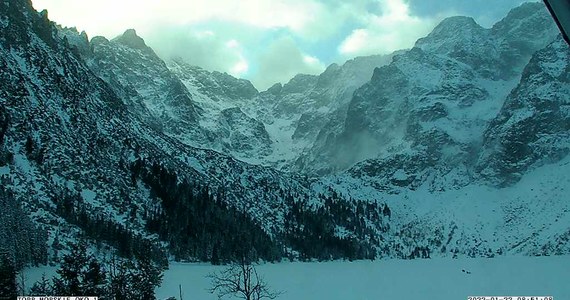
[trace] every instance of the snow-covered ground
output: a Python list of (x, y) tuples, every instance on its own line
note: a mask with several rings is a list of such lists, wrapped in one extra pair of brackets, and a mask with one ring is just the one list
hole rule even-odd
[[(365, 178), (356, 178), (346, 175), (326, 177), (312, 186), (315, 190), (326, 191), (326, 187), (333, 186), (336, 191), (348, 198), (374, 202), (385, 203), (390, 207), (392, 216), (390, 225), (396, 227), (412, 224), (426, 233), (442, 228), (448, 233), (452, 227), (458, 226), (449, 243), (464, 250), (476, 247), (495, 250), (502, 248), (503, 252), (511, 254), (540, 254), (543, 246), (548, 245), (549, 253), (558, 253), (551, 250), (566, 247), (564, 243), (557, 244), (556, 238), (567, 234), (570, 227), (570, 200), (568, 192), (570, 188), (570, 156), (555, 163), (534, 168), (526, 173), (521, 180), (512, 186), (504, 188), (495, 188), (476, 182), (460, 188), (451, 188), (440, 191), (433, 191), (429, 182), (413, 190), (403, 187), (394, 187), (391, 195), (371, 186)], [(438, 186), (454, 187), (456, 181), (462, 180), (462, 176), (456, 174), (461, 170), (434, 179)], [(404, 179), (410, 175), (400, 170), (393, 174), (393, 179)]]
[[(448, 259), (359, 261), (354, 262), (340, 261), (317, 263), (291, 263), (265, 264), (258, 267), (258, 272), (263, 275), (269, 286), (284, 293), (277, 299), (291, 299), (295, 300), (314, 299), (340, 300), (353, 299), (396, 299), (400, 300), (417, 299), (459, 300), (476, 295), (515, 295), (554, 296), (554, 299), (570, 299), (570, 256), (533, 257), (512, 256), (489, 259)], [(208, 293), (209, 281), (206, 275), (222, 268), (205, 264), (189, 264), (173, 263), (164, 276), (164, 282), (157, 290), (158, 300), (179, 295), (179, 285), (182, 286), (183, 299), (217, 299), (215, 295)]]
[[(570, 299), (570, 256), (531, 257), (525, 256), (506, 256), (489, 259), (483, 258), (359, 261), (352, 262), (338, 261), (318, 263), (286, 262), (274, 264), (264, 264), (257, 267), (258, 271), (264, 278), (270, 287), (283, 293), (278, 299), (284, 300), (325, 299), (330, 300), (395, 299), (402, 300), (425, 299), (448, 300), (461, 300), (471, 296), (493, 295), (498, 296), (548, 295), (557, 300)], [(206, 275), (225, 267), (200, 264), (172, 263), (169, 270), (165, 272), (162, 285), (156, 291), (157, 298), (162, 300), (172, 296), (179, 298), (179, 285), (182, 286), (183, 299), (213, 300), (218, 298), (209, 293), (210, 282)], [(26, 283), (27, 289), (45, 273), (48, 278), (55, 275), (56, 267), (26, 269)]]

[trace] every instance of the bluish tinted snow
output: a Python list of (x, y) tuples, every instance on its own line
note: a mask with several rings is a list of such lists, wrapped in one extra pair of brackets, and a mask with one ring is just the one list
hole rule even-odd
[[(489, 259), (434, 259), (405, 261), (401, 260), (362, 261), (353, 262), (341, 261), (318, 263), (292, 263), (264, 264), (257, 268), (271, 287), (284, 293), (279, 299), (305, 300), (312, 299), (342, 300), (351, 299), (397, 299), (401, 300), (416, 299), (460, 300), (472, 295), (550, 295), (557, 299), (570, 299), (570, 285), (567, 281), (570, 277), (570, 256), (536, 257), (511, 256)], [(178, 297), (180, 284), (182, 287), (183, 299), (218, 299), (208, 292), (209, 282), (205, 275), (223, 268), (204, 264), (186, 264), (174, 263), (165, 274), (162, 286), (156, 290), (158, 299), (164, 299), (170, 296)]]

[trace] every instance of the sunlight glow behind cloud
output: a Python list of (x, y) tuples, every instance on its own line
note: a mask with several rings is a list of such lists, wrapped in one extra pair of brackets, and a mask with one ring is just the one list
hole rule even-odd
[[(49, 9), (49, 18), (62, 25), (85, 30), (90, 37), (101, 35), (112, 38), (121, 34), (127, 29), (134, 28), (164, 60), (176, 56), (209, 70), (216, 70), (252, 80), (256, 87), (262, 90), (277, 82), (284, 83), (297, 73), (319, 74), (331, 62), (339, 63), (358, 55), (381, 54), (413, 46), (416, 39), (425, 35), (444, 17), (458, 11), (464, 14), (471, 13), (461, 9), (467, 7), (485, 21), (492, 20), (492, 14), (482, 12), (496, 2), (489, 0), (446, 0), (445, 11), (433, 11), (427, 0), (261, 0), (101, 0), (94, 1), (60, 0), (32, 0), (36, 10)], [(522, 0), (502, 0), (502, 9), (519, 4)]]
[(379, 54), (386, 54), (398, 50), (412, 47), (415, 41), (419, 38), (428, 34), (431, 30), (441, 18), (421, 18), (411, 15), (408, 5), (402, 0), (386, 0), (377, 3), (383, 13), (380, 15), (370, 14), (366, 16), (367, 21), (364, 27), (353, 30), (351, 34), (343, 41), (339, 48), (340, 52), (348, 56)]

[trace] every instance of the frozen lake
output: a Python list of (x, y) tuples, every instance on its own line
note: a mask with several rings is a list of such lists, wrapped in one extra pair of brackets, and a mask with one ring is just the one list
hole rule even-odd
[[(275, 264), (265, 264), (257, 267), (259, 273), (262, 274), (270, 287), (285, 292), (277, 299), (293, 299), (297, 300), (312, 299), (344, 300), (349, 299), (396, 299), (400, 300), (413, 299), (455, 300), (466, 299), (471, 295), (532, 295), (536, 296), (547, 295), (561, 300), (570, 299), (570, 256), (553, 256), (549, 257), (503, 257), (491, 259), (446, 259), (359, 261), (353, 262), (341, 261), (318, 263), (287, 262)], [(218, 299), (207, 291), (210, 283), (206, 275), (222, 268), (204, 264), (192, 264), (172, 263), (170, 269), (165, 272), (162, 286), (157, 289), (158, 300), (173, 296), (179, 297), (178, 286), (182, 285), (183, 299)], [(469, 275), (461, 270), (470, 271)]]

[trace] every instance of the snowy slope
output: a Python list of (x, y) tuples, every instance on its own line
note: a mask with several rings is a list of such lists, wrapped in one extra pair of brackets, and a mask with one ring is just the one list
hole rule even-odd
[(189, 65), (180, 59), (168, 60), (168, 69), (182, 81), (197, 105), (201, 108), (202, 112), (199, 123), (202, 132), (206, 132), (206, 138), (198, 141), (193, 134), (187, 134), (175, 135), (179, 140), (187, 144), (198, 147), (214, 149), (231, 155), (236, 158), (249, 163), (260, 164), (272, 151), (273, 140), (267, 129), (265, 124), (246, 113), (249, 107), (253, 106), (258, 92), (249, 81), (235, 78), (225, 73), (207, 71), (201, 68)]
[[(529, 3), (516, 8), (492, 29), (485, 29), (476, 24), (472, 18), (454, 17), (444, 20), (426, 37), (418, 40), (414, 48), (396, 56), (390, 64), (375, 70), (371, 80), (355, 91), (342, 120), (323, 128), (311, 150), (299, 160), (302, 170), (306, 172), (321, 174), (345, 170), (359, 162), (368, 166), (366, 172), (381, 175), (385, 172), (393, 172), (404, 166), (412, 173), (424, 173), (434, 168), (443, 175), (456, 167), (470, 169), (489, 123), (499, 112), (508, 94), (519, 82), (523, 68), (528, 63), (533, 52), (543, 48), (558, 35), (558, 30), (541, 3)], [(534, 28), (526, 35), (519, 36), (516, 40), (509, 35), (522, 25)], [(507, 38), (510, 44), (505, 46)]]
[[(64, 215), (64, 201), (72, 201), (71, 207), (87, 207), (88, 215), (128, 227), (129, 231), (140, 234), (144, 238), (157, 239), (146, 231), (145, 226), (148, 210), (162, 202), (157, 193), (132, 170), (135, 162), (144, 162), (143, 168), (158, 172), (176, 174), (175, 186), (185, 181), (220, 192), (226, 205), (237, 208), (258, 227), (271, 235), (276, 235), (282, 231), (283, 216), (290, 209), (285, 203), (284, 194), (290, 194), (301, 199), (317, 201), (315, 193), (307, 188), (306, 182), (297, 176), (280, 172), (273, 169), (244, 163), (232, 157), (215, 151), (190, 147), (153, 126), (139, 114), (121, 96), (129, 88), (137, 99), (145, 88), (141, 82), (130, 82), (127, 77), (141, 71), (136, 63), (128, 72), (115, 74), (115, 79), (125, 81), (112, 86), (110, 78), (101, 78), (77, 51), (70, 48), (69, 40), (47, 18), (46, 14), (36, 13), (28, 1), (0, 1), (2, 16), (15, 25), (0, 32), (0, 86), (0, 118), (1, 122), (0, 173), (5, 187), (12, 192), (37, 223), (45, 227), (50, 232), (50, 244), (58, 240), (63, 244), (82, 233), (79, 223)], [(100, 41), (102, 45), (118, 48), (139, 58), (142, 51), (150, 61), (154, 56), (149, 48), (144, 48), (144, 43), (129, 32), (129, 40)], [(165, 99), (166, 103), (159, 103), (157, 99), (141, 97), (151, 114), (174, 103), (176, 99)], [(178, 86), (177, 79), (167, 74), (147, 84), (162, 86)], [(224, 111), (227, 120), (239, 120), (240, 112), (231, 109)], [(161, 64), (149, 65), (148, 73), (161, 72)], [(188, 101), (191, 95), (179, 89), (182, 101)], [(114, 65), (107, 68), (107, 75), (119, 70)]]
[(303, 153), (311, 148), (321, 129), (331, 122), (336, 122), (345, 112), (354, 91), (371, 78), (374, 68), (389, 64), (394, 54), (388, 55), (375, 55), (355, 58), (346, 62), (342, 65), (332, 64), (319, 76), (299, 74), (284, 85), (278, 84), (263, 92), (256, 98), (257, 104), (249, 108), (249, 111), (265, 124), (274, 141), (272, 154), (265, 160), (271, 165), (281, 168), (297, 170), (298, 169), (294, 164)]
[(130, 111), (139, 116), (143, 121), (166, 134), (175, 138), (188, 145), (199, 148), (216, 150), (242, 160), (258, 159), (267, 155), (271, 145), (271, 141), (262, 123), (245, 114), (239, 107), (244, 107), (248, 100), (258, 94), (249, 81), (234, 78), (229, 75), (216, 72), (208, 72), (202, 69), (190, 66), (179, 60), (170, 61), (167, 66), (132, 28), (111, 41), (101, 37), (95, 37), (89, 42), (85, 35), (64, 27), (60, 32), (80, 55), (94, 73), (108, 83), (127, 105)]
[(478, 161), (478, 168), (482, 176), (495, 184), (504, 185), (517, 180), (531, 167), (556, 161), (570, 153), (570, 112), (568, 108), (570, 96), (570, 49), (560, 36), (558, 39), (547, 47), (537, 52), (525, 69), (520, 83), (510, 94), (500, 112), (492, 121), (486, 130), (483, 148)]
[[(434, 191), (427, 183), (411, 191), (408, 187), (394, 188), (388, 193), (376, 187), (369, 178), (344, 175), (327, 177), (313, 188), (319, 189), (321, 183), (325, 186), (333, 186), (336, 191), (354, 199), (385, 202), (391, 209), (391, 234), (386, 237), (386, 244), (393, 245), (386, 249), (386, 255), (394, 256), (393, 243), (401, 245), (406, 252), (417, 246), (428, 246), (432, 257), (467, 256), (491, 256), (509, 254), (542, 255), (569, 253), (570, 249), (568, 242), (570, 231), (570, 202), (567, 195), (570, 188), (570, 180), (567, 175), (570, 170), (570, 156), (556, 163), (529, 171), (519, 182), (511, 186), (499, 189), (494, 187), (473, 183), (460, 188)], [(436, 179), (445, 180), (448, 186), (454, 186), (453, 182), (456, 178), (450, 176)], [(403, 180), (402, 175), (403, 171), (395, 175), (393, 180)]]
[(165, 64), (133, 29), (128, 30), (122, 35), (110, 41), (102, 37), (95, 37), (89, 42), (84, 33), (79, 33), (72, 29), (64, 28), (59, 31), (74, 49), (87, 63), (92, 71), (108, 83), (134, 113), (140, 115), (141, 119), (167, 134), (190, 146), (217, 151), (249, 163), (273, 166), (279, 168), (289, 168), (302, 152), (310, 147), (321, 127), (344, 110), (354, 90), (369, 79), (374, 68), (388, 63), (393, 55), (360, 57), (351, 60), (340, 66), (333, 64), (320, 76), (299, 75), (283, 86), (278, 85), (260, 94), (249, 81), (235, 78), (225, 73), (207, 71), (198, 67), (188, 65), (181, 58), (169, 59)]
[(197, 138), (191, 134), (175, 135), (183, 142), (190, 145), (217, 150), (249, 163), (272, 166), (281, 169), (289, 169), (297, 158), (310, 147), (321, 127), (345, 110), (353, 91), (369, 79), (375, 67), (387, 64), (393, 55), (377, 55), (351, 59), (341, 66), (334, 64), (330, 66), (319, 76), (301, 74), (294, 77), (286, 85), (277, 84), (266, 91), (258, 93), (249, 81), (235, 78), (225, 73), (207, 71), (199, 67), (189, 65), (179, 58), (167, 60), (167, 64), (171, 72), (181, 80), (191, 95), (193, 101), (201, 110), (199, 125), (206, 134), (206, 138)]
[[(132, 29), (112, 41), (99, 37), (88, 41), (86, 35), (52, 25), (45, 13), (36, 13), (27, 0), (2, 1), (2, 19), (13, 25), (0, 33), (0, 175), (37, 222), (50, 230), (50, 243), (55, 243), (55, 237), (73, 237), (82, 233), (81, 228), (65, 219), (57, 208), (71, 195), (96, 216), (104, 216), (151, 240), (157, 238), (145, 231), (146, 211), (160, 203), (156, 192), (133, 173), (133, 164), (144, 161), (147, 169), (176, 174), (175, 187), (186, 181), (221, 192), (225, 204), (238, 209), (295, 256), (290, 241), (280, 241), (286, 234), (285, 216), (301, 203), (300, 211), (314, 212), (316, 222), (327, 219), (338, 240), (361, 249), (370, 244), (380, 256), (403, 258), (430, 257), (569, 254), (570, 225), (567, 199), (569, 163), (568, 152), (568, 47), (557, 36), (556, 30), (541, 4), (524, 4), (490, 29), (479, 27), (471, 18), (448, 18), (412, 49), (389, 56), (359, 57), (340, 66), (332, 65), (320, 76), (298, 75), (286, 84), (258, 93), (248, 81), (186, 65), (182, 61), (163, 62)], [(358, 210), (352, 199), (383, 205), (383, 216), (374, 218)], [(347, 205), (339, 215), (326, 210), (324, 196), (334, 196)], [(328, 175), (312, 179), (277, 169)], [(309, 230), (303, 238), (323, 236)], [(532, 27), (527, 36), (519, 34), (525, 27)]]

